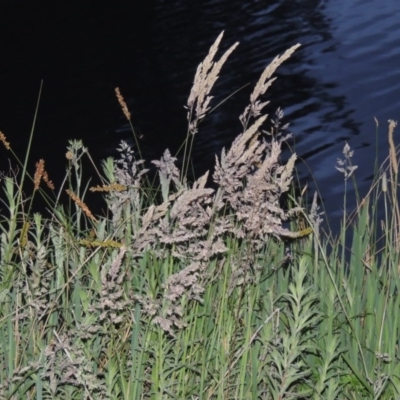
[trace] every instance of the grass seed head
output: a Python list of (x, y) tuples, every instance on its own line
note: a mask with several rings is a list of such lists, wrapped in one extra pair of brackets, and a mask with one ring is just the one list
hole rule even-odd
[(120, 89), (117, 87), (115, 90), (118, 101), (124, 114), (128, 121), (132, 120), (131, 119), (131, 114), (128, 109), (127, 105), (122, 95), (121, 94)]
[(74, 192), (70, 190), (66, 190), (67, 193), (76, 204), (80, 207), (87, 217), (96, 222), (97, 221), (95, 217), (93, 215), (88, 207)]
[(3, 132), (0, 131), (0, 140), (3, 144), (6, 149), (9, 150), (10, 150), (11, 146), (10, 148), (10, 144), (6, 139), (6, 137)]

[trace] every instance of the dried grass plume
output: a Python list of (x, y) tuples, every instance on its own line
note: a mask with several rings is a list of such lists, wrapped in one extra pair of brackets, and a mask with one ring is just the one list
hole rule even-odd
[(131, 113), (130, 113), (126, 103), (121, 93), (119, 88), (117, 87), (115, 90), (118, 101), (124, 114), (128, 121), (132, 120), (131, 119)]

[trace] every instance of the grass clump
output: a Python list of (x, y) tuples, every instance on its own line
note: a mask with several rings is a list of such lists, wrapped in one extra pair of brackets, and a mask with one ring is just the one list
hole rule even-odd
[[(261, 129), (269, 121), (263, 111), (267, 103), (261, 99), (273, 81), (273, 72), (298, 48), (298, 44), (274, 59), (261, 75), (240, 118), (243, 131), (216, 160), (212, 178), (217, 188), (208, 187), (208, 172), (191, 183), (187, 179), (192, 146), (200, 123), (210, 110), (211, 90), (234, 45), (215, 61), (222, 33), (197, 71), (187, 105), (189, 126), (180, 170), (169, 150), (152, 163), (157, 169), (159, 185), (151, 185), (146, 164), (126, 142), (120, 143), (118, 159), (109, 158), (102, 163), (101, 184), (88, 188), (82, 179), (82, 159), (91, 155), (80, 141), (71, 141), (67, 149), (68, 171), (57, 195), (41, 160), (33, 177), (29, 175), (27, 158), (23, 164), (23, 174), (3, 176), (2, 216), (0, 222), (0, 366), (0, 399), (15, 399), (320, 399), (397, 398), (400, 392), (398, 343), (399, 331), (399, 215), (397, 203), (397, 154), (391, 138), (389, 162), (377, 170), (373, 188), (360, 203), (355, 214), (344, 216), (338, 240), (321, 233), (322, 220), (315, 196), (309, 211), (291, 196), (296, 157), (293, 153), (284, 164), (281, 160), (282, 144), (289, 138), (281, 121), (284, 114), (278, 109), (268, 134)], [(94, 215), (85, 201), (87, 191), (102, 192), (108, 209), (105, 215)], [(350, 147), (344, 147), (345, 160), (337, 166), (347, 179), (354, 176)], [(39, 195), (48, 203), (49, 216), (31, 212), (34, 196)], [(23, 196), (24, 180), (31, 178), (35, 188), (28, 199)], [(116, 95), (129, 122), (130, 112), (118, 88)], [(7, 151), (13, 149), (2, 132), (0, 139)], [(377, 205), (385, 210), (382, 225), (376, 209)], [(346, 252), (348, 237), (353, 239)], [(389, 124), (392, 139), (394, 124)]]

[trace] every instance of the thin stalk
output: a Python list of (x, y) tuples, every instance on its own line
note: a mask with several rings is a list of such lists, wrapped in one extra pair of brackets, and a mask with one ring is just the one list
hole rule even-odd
[(27, 168), (30, 152), (33, 139), (34, 130), (36, 125), (36, 123), (39, 107), (43, 85), (43, 81), (41, 81), (38, 97), (35, 110), (33, 122), (28, 142), (27, 150), (26, 152), (22, 173), (21, 180), (20, 182), (18, 196), (17, 205), (19, 205), (21, 201), (22, 197), (23, 186), (27, 172)]

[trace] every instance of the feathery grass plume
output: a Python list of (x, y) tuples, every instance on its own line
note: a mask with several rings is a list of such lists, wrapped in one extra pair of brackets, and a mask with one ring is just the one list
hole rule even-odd
[(124, 114), (128, 121), (132, 120), (131, 119), (131, 114), (123, 97), (121, 94), (119, 87), (118, 87), (114, 89), (119, 103)]
[[(352, 176), (354, 172), (359, 166), (352, 165), (351, 157), (352, 159), (354, 152), (350, 147), (346, 141), (343, 150), (344, 160), (337, 158), (337, 166), (334, 167), (344, 175), (344, 184), (345, 188), (344, 193), (343, 208), (343, 212), (342, 223), (345, 228), (348, 220), (347, 207), (347, 183), (348, 179)], [(346, 228), (341, 230), (342, 252), (342, 263), (344, 263), (345, 256), (345, 252)], [(356, 191), (357, 194), (357, 187), (355, 187)], [(354, 176), (353, 181), (354, 183)]]
[(137, 148), (140, 158), (143, 158), (140, 147), (139, 143), (139, 139), (140, 139), (144, 136), (140, 134), (139, 133), (139, 138), (136, 133), (135, 129), (132, 124), (131, 119), (131, 113), (130, 113), (127, 105), (121, 93), (119, 88), (117, 87), (115, 90), (117, 97), (119, 103), (123, 112), (129, 123)]
[(34, 190), (38, 190), (40, 183), (44, 173), (44, 161), (45, 160), (41, 159), (36, 164), (36, 168), (34, 176)]
[(11, 376), (10, 376), (0, 383), (0, 399), (16, 399), (16, 397), (9, 397), (8, 393), (13, 384), (19, 385), (25, 382), (29, 381), (30, 376), (38, 372), (42, 367), (38, 361), (29, 361), (27, 366), (23, 367), (17, 366), (13, 371)]
[[(264, 71), (256, 85), (250, 98), (250, 104), (240, 117), (242, 123), (245, 130), (234, 141), (229, 151), (222, 150), (221, 159), (217, 157), (213, 179), (219, 186), (221, 191), (218, 197), (217, 209), (221, 209), (225, 205), (231, 207), (241, 225), (239, 236), (252, 236), (254, 243), (258, 240), (258, 246), (262, 246), (266, 235), (283, 236), (295, 238), (310, 232), (292, 232), (282, 227), (282, 222), (302, 210), (298, 207), (285, 212), (280, 205), (280, 198), (282, 194), (288, 191), (291, 184), (296, 155), (292, 154), (285, 166), (280, 164), (281, 145), (290, 135), (282, 138), (280, 132), (280, 120), (283, 114), (279, 109), (277, 112), (276, 135), (272, 136), (270, 143), (259, 139), (261, 126), (267, 118), (266, 114), (260, 117), (263, 107), (268, 103), (260, 103), (258, 98), (264, 94), (274, 80), (270, 78), (280, 64), (291, 56), (300, 45), (295, 45), (284, 53), (281, 57), (276, 57)], [(255, 118), (254, 124), (248, 126), (251, 117)], [(259, 166), (255, 171), (254, 166)]]
[[(219, 72), (229, 56), (238, 45), (238, 41), (230, 47), (217, 62), (213, 60), (217, 52), (224, 33), (222, 32), (211, 47), (207, 56), (199, 65), (196, 72), (193, 84), (187, 103), (189, 127), (189, 132), (194, 135), (197, 131), (198, 123), (203, 119), (210, 108), (209, 105), (212, 98), (210, 95), (211, 90), (219, 76)], [(195, 118), (192, 120), (193, 113)]]
[(10, 144), (6, 139), (6, 137), (3, 132), (0, 131), (0, 142), (2, 142), (4, 146), (7, 150), (10, 150), (11, 146), (10, 148)]
[[(269, 154), (273, 154), (272, 148), (273, 144), (269, 143), (265, 140), (260, 141), (261, 129), (261, 125), (266, 121), (267, 117), (266, 115), (255, 120), (252, 126), (246, 126), (245, 132), (237, 137), (232, 144), (232, 146), (228, 153), (223, 149), (221, 155), (221, 163), (216, 157), (217, 174), (213, 177), (226, 194), (240, 193), (239, 188), (242, 187), (244, 179), (254, 174), (254, 167), (261, 168), (264, 158)], [(292, 136), (290, 133), (282, 137), (282, 131), (288, 127), (287, 124), (282, 126), (280, 121), (283, 117), (283, 111), (278, 108), (275, 115), (275, 120), (272, 120), (274, 129), (270, 136), (273, 136), (273, 142), (278, 144), (279, 150), (281, 144)], [(228, 167), (233, 174), (222, 172), (221, 167), (223, 163), (226, 170)], [(276, 159), (278, 163), (279, 157)], [(292, 158), (292, 162), (296, 161)], [(223, 182), (225, 178), (227, 182)], [(286, 185), (290, 185), (289, 181)], [(292, 164), (291, 169), (294, 169)]]
[(122, 262), (127, 251), (126, 247), (121, 246), (117, 254), (114, 250), (113, 256), (108, 259), (105, 265), (102, 265), (101, 270), (101, 285), (100, 298), (91, 307), (91, 311), (94, 313), (100, 312), (97, 323), (110, 323), (116, 325), (120, 324), (122, 321), (130, 319), (129, 305), (130, 301), (126, 300), (124, 291), (123, 282), (126, 276), (126, 272), (122, 268)]
[[(31, 272), (29, 279), (25, 279), (25, 285), (21, 288), (21, 292), (25, 297), (29, 303), (29, 314), (32, 321), (36, 321), (37, 324), (40, 322), (44, 324), (49, 315), (50, 310), (57, 307), (56, 301), (54, 293), (48, 296), (48, 293), (52, 283), (53, 275), (52, 271), (47, 267), (47, 252), (43, 243), (37, 246), (30, 241), (28, 241), (26, 248), (25, 246), (24, 262)], [(36, 325), (38, 329), (42, 325)]]
[(92, 400), (97, 399), (104, 399), (108, 398), (105, 382), (99, 376), (93, 368), (94, 364), (85, 353), (84, 348), (78, 342), (74, 342), (71, 333), (67, 334), (63, 333), (59, 335), (55, 330), (53, 332), (56, 338), (44, 350), (44, 355), (46, 360), (42, 377), (44, 381), (49, 383), (48, 388), (50, 392), (51, 398), (57, 398), (65, 392), (63, 387), (71, 386), (76, 388), (83, 389), (85, 393), (85, 398)]
[(212, 215), (210, 206), (213, 201), (212, 194), (214, 189), (204, 188), (197, 188), (183, 191), (176, 199), (171, 208), (170, 215), (170, 220), (165, 217), (161, 222), (159, 226), (159, 242), (167, 244), (174, 244), (174, 255), (180, 258), (196, 260), (203, 259), (202, 255), (209, 230), (209, 225)]
[(164, 306), (161, 314), (159, 313), (152, 322), (158, 325), (167, 333), (172, 337), (176, 337), (174, 330), (183, 328), (187, 325), (182, 319), (183, 312), (182, 305), (182, 300), (184, 296), (187, 300), (195, 300), (200, 302), (204, 301), (199, 297), (205, 290), (200, 283), (201, 277), (201, 273), (205, 271), (206, 266), (199, 263), (194, 262), (177, 273), (173, 274), (168, 277), (167, 282), (163, 285), (164, 293)]
[(146, 213), (141, 217), (141, 222), (140, 228), (135, 230), (132, 238), (133, 242), (132, 246), (133, 250), (137, 253), (141, 253), (149, 249), (154, 248), (157, 254), (158, 253), (157, 248), (159, 244), (158, 238), (160, 235), (160, 230), (159, 226), (162, 225), (162, 218), (169, 212), (170, 206), (170, 202), (166, 202), (158, 206), (156, 206), (153, 204), (148, 208)]
[(97, 220), (93, 215), (87, 205), (71, 190), (67, 189), (66, 191), (67, 193), (76, 204), (80, 207), (87, 217), (96, 222), (97, 222)]
[(191, 189), (182, 190), (169, 197), (170, 211), (159, 223), (156, 229), (157, 241), (166, 245), (173, 245), (173, 251), (172, 255), (182, 260), (201, 261), (207, 262), (214, 255), (224, 252), (226, 248), (222, 244), (218, 238), (216, 233), (209, 237), (210, 229), (210, 224), (213, 217), (212, 207), (214, 200), (214, 190), (210, 188), (205, 188), (208, 172), (194, 183)]
[(266, 145), (252, 139), (258, 134), (260, 127), (268, 116), (262, 116), (255, 121), (253, 125), (244, 132), (235, 138), (228, 152), (224, 148), (221, 153), (221, 161), (216, 155), (216, 160), (215, 171), (213, 177), (214, 180), (224, 192), (225, 196), (234, 195), (240, 196), (239, 190), (243, 185), (243, 179), (251, 174), (253, 167), (256, 163), (261, 161), (262, 155), (266, 147)]
[(337, 161), (338, 166), (334, 167), (340, 172), (344, 174), (344, 178), (346, 182), (347, 181), (358, 167), (359, 166), (352, 165), (351, 160), (354, 154), (354, 151), (350, 149), (350, 147), (346, 141), (344, 148), (343, 147), (344, 160), (338, 158)]
[(320, 226), (323, 221), (322, 217), (324, 214), (324, 212), (320, 212), (319, 210), (318, 201), (318, 193), (314, 192), (312, 204), (311, 209), (309, 215), (309, 219), (316, 235), (319, 231)]
[(124, 191), (111, 191), (106, 198), (107, 203), (109, 208), (112, 213), (112, 222), (115, 229), (122, 223), (121, 216), (125, 205), (131, 204), (132, 208), (130, 216), (134, 230), (136, 232), (139, 225), (141, 205), (141, 197), (145, 195), (141, 191), (143, 186), (142, 182), (145, 175), (149, 170), (140, 168), (144, 161), (142, 160), (135, 160), (133, 150), (125, 141), (121, 141), (117, 150), (120, 154), (120, 158), (117, 160), (104, 165), (107, 169), (108, 178), (111, 180), (110, 184), (122, 185), (128, 189)]
[(284, 136), (283, 137), (283, 132), (289, 127), (289, 123), (283, 124), (282, 125), (282, 120), (284, 116), (284, 112), (279, 106), (275, 112), (275, 115), (273, 120), (271, 117), (271, 125), (270, 132), (265, 132), (266, 134), (270, 136), (274, 136), (276, 138), (281, 138), (282, 141), (288, 140), (292, 137), (292, 133), (289, 133)]
[[(223, 149), (220, 162), (217, 157), (213, 178), (222, 190), (219, 207), (226, 203), (232, 208), (239, 221), (243, 223), (242, 228), (244, 236), (249, 234), (252, 238), (261, 240), (260, 245), (268, 233), (278, 237), (284, 236), (296, 238), (298, 235), (282, 227), (282, 222), (302, 209), (294, 208), (286, 213), (279, 204), (281, 194), (289, 190), (296, 157), (295, 153), (290, 157), (286, 165), (280, 165), (279, 159), (282, 141), (273, 138), (270, 144), (257, 140), (253, 140), (255, 135), (259, 132), (260, 127), (267, 117), (263, 116), (257, 119), (253, 125), (235, 139), (228, 153)], [(260, 165), (257, 170), (253, 171), (255, 163)]]
[(45, 170), (42, 177), (43, 181), (46, 183), (47, 187), (53, 190), (55, 189), (53, 182), (50, 180), (48, 174), (46, 170)]
[(266, 67), (254, 88), (253, 92), (250, 96), (250, 103), (245, 109), (243, 113), (239, 118), (244, 128), (247, 129), (248, 122), (251, 117), (256, 118), (260, 116), (262, 110), (270, 101), (262, 102), (258, 101), (259, 97), (263, 95), (271, 85), (276, 78), (270, 79), (272, 75), (280, 65), (292, 55), (300, 46), (300, 44), (296, 44), (287, 50), (280, 56), (275, 57), (271, 63)]
[(167, 201), (169, 196), (170, 188), (170, 183), (172, 179), (177, 189), (180, 190), (184, 188), (179, 178), (180, 176), (180, 172), (178, 168), (174, 164), (177, 159), (174, 157), (172, 157), (170, 152), (167, 148), (160, 160), (153, 160), (152, 163), (157, 167), (160, 180), (163, 201)]

